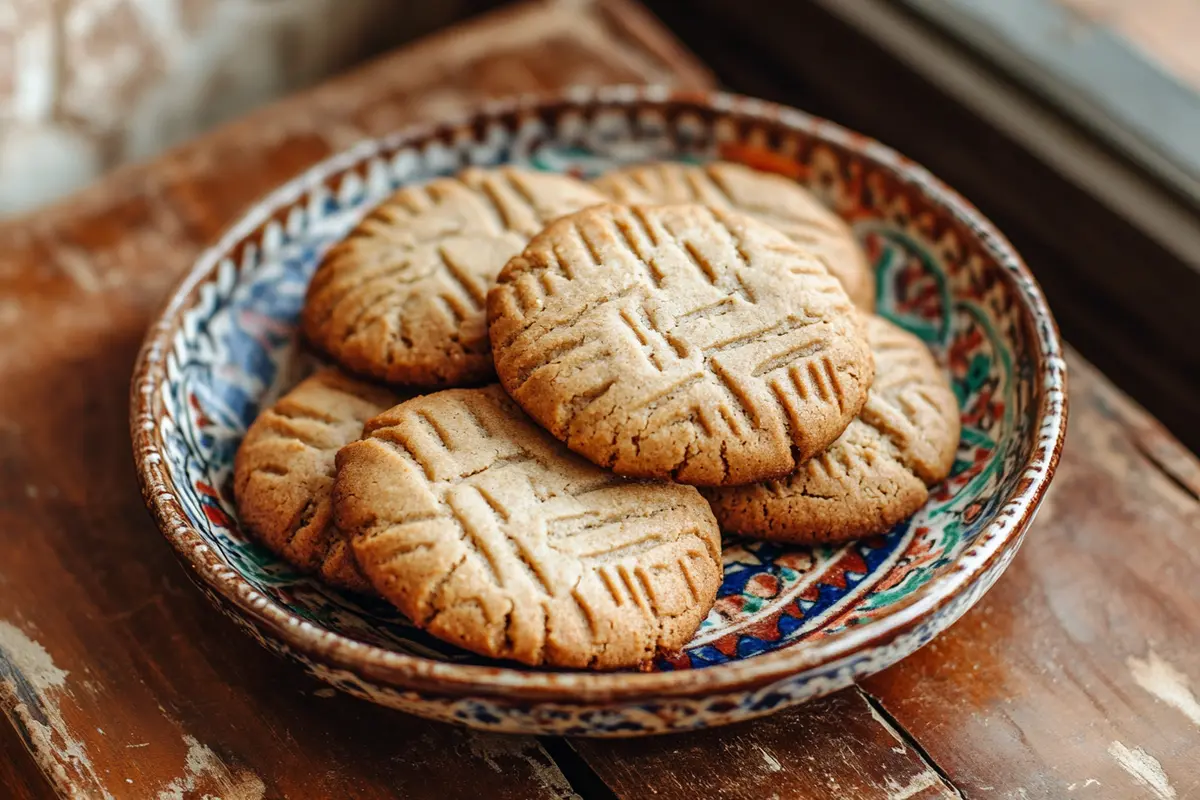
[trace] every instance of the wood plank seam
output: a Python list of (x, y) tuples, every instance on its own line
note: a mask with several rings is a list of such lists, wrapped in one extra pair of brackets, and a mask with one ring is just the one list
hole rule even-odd
[(882, 727), (913, 751), (924, 764), (935, 773), (948, 790), (961, 800), (966, 800), (966, 795), (954, 782), (944, 768), (937, 763), (914, 735), (910, 732), (888, 711), (879, 698), (875, 697), (860, 686), (855, 686), (855, 690), (866, 704), (872, 715)]
[[(71, 679), (62, 709), (77, 743), (100, 768), (113, 767), (111, 793), (127, 797), (126, 774), (137, 779), (136, 790), (179, 787), (189, 739), (219, 757), (223, 777), (257, 769), (269, 796), (445, 796), (486, 783), (497, 797), (642, 797), (651, 786), (664, 798), (703, 795), (867, 797), (1062, 796), (1076, 789), (1126, 796), (1137, 790), (1128, 765), (1154, 762), (1187, 795), (1196, 748), (1192, 720), (1163, 699), (1198, 677), (1187, 661), (1196, 640), (1183, 612), (1196, 609), (1192, 563), (1200, 465), (1071, 351), (1072, 402), (1080, 411), (1060, 476), (1020, 557), (980, 606), (927, 648), (857, 688), (743, 726), (633, 742), (489, 737), (435, 725), (337, 696), (237, 633), (190, 587), (142, 514), (118, 430), (128, 365), (160, 294), (198, 248), (260, 190), (356, 135), (375, 134), (408, 118), (358, 115), (357, 106), (416, 108), (431, 86), (458, 103), (481, 92), (455, 52), (420, 52), (442, 75), (410, 57), (336, 85), (337, 94), (307, 95), (235, 129), (204, 140), (112, 185), (130, 190), (109, 192), (105, 186), (49, 216), (0, 228), (0, 259), (13, 265), (0, 279), (29, 311), (0, 298), (0, 361), (7, 391), (0, 392), (0, 469), (16, 479), (0, 483), (1, 617), (28, 623)], [(647, 80), (682, 74), (670, 59), (648, 57), (620, 14), (594, 27), (594, 12), (631, 5), (625, 0), (528, 5), (532, 18), (505, 16), (504, 25), (533, 29), (519, 54), (501, 48), (500, 67), (536, 88), (567, 69), (537, 49), (544, 36), (577, 42), (541, 16), (548, 7), (589, 31), (577, 41), (601, 80), (651, 65)], [(236, 138), (262, 165), (232, 188), (218, 164)], [(1063, 581), (1061, 563), (1082, 553), (1087, 567)], [(241, 726), (212, 722), (214, 706), (243, 716)], [(1100, 578), (1124, 578), (1126, 591), (1101, 592)], [(72, 280), (48, 268), (69, 252)], [(1151, 676), (1131, 683), (1127, 658)], [(1174, 594), (1163, 603), (1145, 587)], [(158, 224), (175, 231), (166, 247)], [(473, 40), (487, 29), (454, 32)], [(396, 72), (420, 77), (400, 86)], [(272, 132), (254, 138), (248, 126)]]
[(589, 765), (584, 757), (577, 751), (568, 737), (538, 737), (539, 743), (548, 756), (560, 770), (578, 796), (580, 800), (618, 800), (618, 795), (608, 786), (597, 772)]
[(1193, 500), (1200, 501), (1200, 489), (1188, 482), (1184, 477), (1173, 470), (1160, 456), (1157, 452), (1132, 431), (1129, 431), (1129, 438), (1131, 445), (1168, 481)]
[[(693, 88), (711, 85), (706, 70), (644, 12), (627, 14), (620, 0), (550, 0), (508, 6), (236, 121), (145, 164), (124, 167), (80, 194), (37, 215), (0, 223), (0, 371), (24, 388), (0, 394), (0, 470), (20, 465), (21, 480), (0, 485), (0, 514), (10, 526), (18, 511), (45, 535), (1, 537), (0, 619), (28, 620), (70, 679), (67, 689), (38, 690), (40, 705), (29, 720), (54, 719), (60, 694), (71, 739), (54, 727), (54, 742), (21, 724), (30, 706), (13, 687), (30, 683), (0, 666), (0, 720), (37, 762), (38, 778), (61, 796), (152, 796), (157, 792), (234, 796), (222, 783), (258, 768), (264, 778), (249, 796), (470, 796), (472, 778), (485, 780), (493, 797), (573, 797), (576, 793), (541, 746), (531, 737), (497, 737), (430, 723), (333, 694), (232, 629), (190, 585), (145, 516), (128, 467), (127, 447), (105, 437), (121, 429), (132, 354), (164, 292), (198, 251), (258, 196), (330, 152), (498, 94), (560, 90), (569, 83), (672, 82)], [(86, 476), (89, 487), (111, 501), (96, 506), (90, 530), (119, 529), (95, 557), (85, 558), (87, 535), (58, 543), (58, 525)], [(45, 423), (89, 442), (72, 457), (49, 464)], [(234, 716), (248, 709), (242, 725), (226, 725), (196, 711), (205, 692)], [(374, 735), (350, 744), (333, 731), (391, 730), (386, 746)], [(80, 395), (62, 391), (64, 384), (90, 386), (87, 414), (72, 410)], [(96, 764), (99, 783), (77, 776), (76, 751)], [(151, 585), (171, 593), (170, 604), (138, 606)], [(42, 322), (35, 346), (23, 337), (35, 315)], [(65, 585), (49, 603), (40, 593)], [(193, 749), (208, 758), (192, 769)], [(26, 402), (41, 392), (53, 402)], [(121, 573), (118, 584), (99, 577)]]

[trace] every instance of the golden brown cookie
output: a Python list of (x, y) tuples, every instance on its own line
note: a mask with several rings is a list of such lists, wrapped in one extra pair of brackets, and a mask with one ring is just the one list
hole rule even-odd
[(863, 406), (873, 375), (873, 362), (859, 315), (839, 283), (820, 262), (772, 227), (736, 212), (693, 205), (624, 207), (609, 205), (590, 208), (553, 222), (504, 268), (487, 302), (497, 371), (504, 386), (528, 413), (570, 447), (600, 465), (630, 476), (668, 478), (695, 485), (736, 485), (789, 474), (798, 463), (822, 451), (838, 437)]
[(633, 166), (610, 172), (593, 181), (593, 185), (611, 198), (625, 204), (698, 202), (709, 206), (737, 210), (775, 227), (818, 257), (842, 284), (853, 302), (863, 310), (873, 310), (875, 303), (874, 271), (845, 221), (822, 204), (814, 195), (794, 181), (780, 175), (756, 170), (740, 164), (724, 162), (696, 165), (673, 162), (660, 162)]
[(567, 176), (510, 167), (489, 170), (470, 168), (456, 176), (401, 190), (382, 203), (324, 257), (309, 286), (302, 321), (306, 338), (349, 370), (390, 382), (425, 387), (440, 387), (483, 382), (493, 378), (484, 307), (486, 294), (500, 268), (549, 220), (603, 200), (590, 186)]
[(862, 413), (826, 452), (813, 458), (788, 478), (748, 486), (714, 489), (704, 492), (725, 531), (764, 539), (809, 543), (839, 541), (886, 531), (914, 513), (926, 502), (929, 487), (945, 479), (953, 465), (960, 432), (960, 417), (956, 399), (944, 373), (920, 339), (879, 317), (870, 317), (867, 326), (876, 365), (876, 379)]
[(705, 501), (692, 486), (624, 480), (577, 457), (533, 423), (497, 385), (481, 389), (448, 390), (410, 400), (367, 422), (364, 439), (346, 446), (338, 454), (334, 500), (338, 523), (351, 537), (358, 562), (376, 589), (421, 627), (440, 638), (483, 655), (517, 660), (526, 664), (606, 669), (640, 665), (661, 651), (675, 651), (688, 641), (711, 607), (722, 573), (719, 530)]
[(350, 379), (335, 369), (324, 369), (299, 384), (251, 424), (236, 454), (234, 474), (234, 490), (242, 526), (280, 557), (303, 572), (314, 573), (333, 586), (366, 592), (371, 589), (359, 570), (345, 538), (332, 521), (330, 496), (333, 482), (335, 453), (345, 444), (360, 437), (364, 422), (401, 399), (393, 392)]

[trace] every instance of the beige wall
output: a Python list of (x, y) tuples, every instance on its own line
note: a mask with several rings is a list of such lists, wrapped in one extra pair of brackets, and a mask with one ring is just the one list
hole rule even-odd
[(78, 188), (119, 163), (144, 158), (209, 126), (331, 74), (370, 53), (437, 27), (455, 16), (463, 4), (455, 0), (0, 0), (0, 215), (26, 210)]

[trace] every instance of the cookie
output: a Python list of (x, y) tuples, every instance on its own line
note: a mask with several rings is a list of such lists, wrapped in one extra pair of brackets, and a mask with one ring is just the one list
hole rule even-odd
[(488, 299), (491, 338), (498, 376), (507, 390), (532, 417), (574, 450), (598, 464), (625, 475), (671, 479), (695, 485), (736, 485), (785, 475), (833, 442), (863, 407), (873, 375), (873, 363), (860, 316), (837, 281), (821, 262), (772, 227), (736, 212), (693, 205), (620, 207), (596, 206), (553, 222), (505, 267)]
[(508, 167), (490, 170), (470, 168), (453, 177), (402, 189), (374, 209), (345, 239), (331, 248), (322, 260), (309, 286), (302, 318), (304, 334), (317, 347), (350, 371), (389, 382), (431, 388), (486, 382), (494, 379), (483, 302), (496, 274), (547, 221), (603, 200), (589, 185), (566, 176)]
[(747, 486), (707, 490), (705, 494), (725, 531), (764, 539), (808, 543), (839, 541), (884, 532), (922, 507), (928, 498), (928, 487), (945, 479), (953, 466), (960, 433), (960, 418), (956, 398), (944, 374), (921, 340), (880, 317), (870, 317), (867, 328), (876, 364), (876, 379), (862, 413), (826, 452), (812, 459), (786, 479)]
[(696, 165), (672, 162), (635, 165), (608, 173), (594, 180), (593, 185), (611, 198), (625, 204), (698, 202), (714, 207), (737, 210), (773, 226), (816, 255), (841, 282), (853, 302), (863, 310), (873, 310), (875, 302), (874, 271), (846, 222), (822, 204), (812, 193), (786, 177), (727, 162)]
[(316, 574), (332, 586), (366, 592), (370, 590), (351, 553), (346, 540), (332, 522), (331, 501), (335, 454), (340, 447), (360, 437), (366, 420), (400, 401), (393, 392), (348, 378), (336, 369), (326, 369), (304, 380), (271, 407), (260, 414), (247, 431), (235, 458), (234, 491), (242, 526), (277, 555), (301, 571)]
[(712, 605), (722, 576), (719, 530), (705, 501), (693, 487), (625, 480), (576, 457), (525, 416), (499, 386), (448, 390), (410, 400), (367, 422), (364, 439), (348, 445), (338, 453), (334, 502), (339, 525), (351, 536), (358, 562), (376, 589), (418, 625), (442, 639), (483, 655), (537, 665), (606, 669), (642, 665), (659, 652), (675, 651), (688, 641)]

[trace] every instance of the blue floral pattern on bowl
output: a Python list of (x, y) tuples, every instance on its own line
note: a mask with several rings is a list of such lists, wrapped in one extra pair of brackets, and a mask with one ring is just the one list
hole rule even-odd
[[(628, 735), (708, 726), (762, 714), (844, 685), (903, 657), (961, 615), (996, 578), (1013, 555), (1054, 468), (1065, 418), (1062, 363), (1054, 327), (1035, 284), (1012, 250), (968, 205), (912, 164), (875, 143), (797, 112), (731, 96), (673, 97), (661, 90), (623, 88), (536, 105), (531, 101), (495, 105), (468, 122), (412, 131), (332, 158), (263, 202), (197, 265), (148, 339), (134, 382), (133, 433), (147, 500), (167, 534), (215, 602), (265, 644), (304, 663), (314, 674), (347, 691), (409, 712), (496, 730), (594, 735)], [(844, 545), (807, 548), (726, 537), (725, 578), (713, 609), (688, 647), (655, 663), (651, 674), (564, 674), (497, 664), (452, 648), (414, 628), (385, 602), (338, 592), (297, 573), (240, 532), (229, 486), (234, 452), (254, 416), (310, 368), (296, 335), (306, 285), (324, 250), (346, 233), (366, 210), (400, 186), (453, 172), (468, 164), (516, 163), (588, 177), (624, 164), (651, 159), (711, 160), (738, 160), (799, 179), (850, 220), (878, 272), (879, 312), (923, 337), (948, 370), (962, 410), (962, 435), (953, 473), (916, 515), (887, 533)]]

